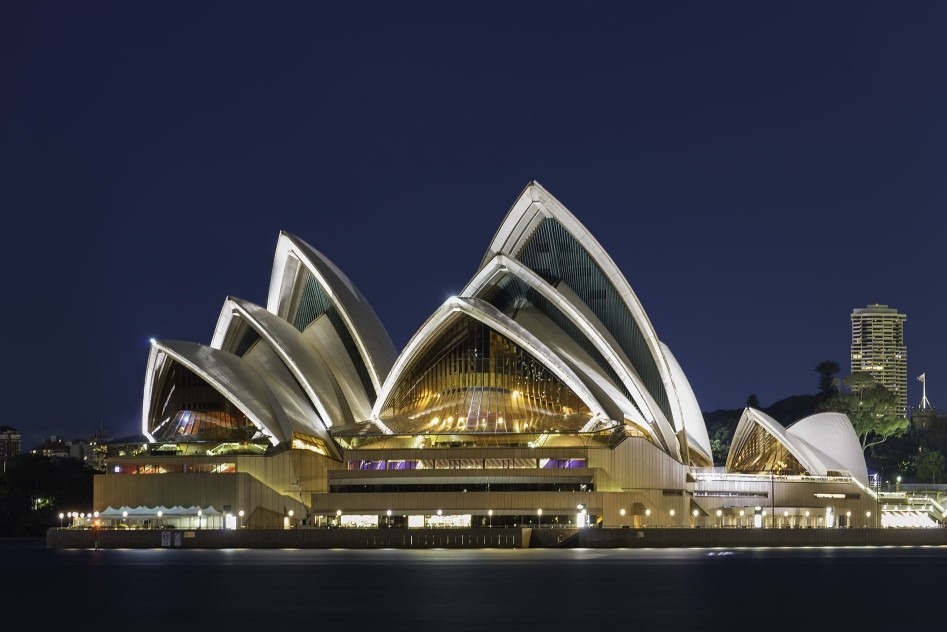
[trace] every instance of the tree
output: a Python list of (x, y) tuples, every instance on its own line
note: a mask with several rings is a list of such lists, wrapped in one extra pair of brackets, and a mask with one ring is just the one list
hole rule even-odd
[(819, 393), (823, 395), (829, 396), (837, 391), (835, 375), (840, 371), (840, 366), (837, 362), (825, 360), (816, 365), (815, 370), (819, 375)]
[(898, 414), (898, 404), (896, 396), (882, 385), (877, 383), (871, 375), (866, 373), (856, 372), (845, 378), (844, 382), (851, 390), (847, 393), (836, 393), (819, 406), (820, 411), (845, 413), (849, 419), (864, 451), (893, 437), (901, 436), (907, 430), (908, 420)]
[(9, 462), (7, 471), (0, 476), (0, 536), (41, 536), (48, 527), (60, 524), (55, 517), (60, 511), (87, 509), (92, 507), (94, 471), (77, 459), (55, 459), (39, 455), (23, 454)]
[(746, 401), (746, 406), (758, 409), (762, 408), (761, 407), (760, 402), (757, 395), (754, 393), (749, 395)]
[(932, 484), (936, 484), (938, 479), (944, 477), (945, 471), (945, 458), (943, 454), (937, 451), (923, 451), (915, 457), (914, 464), (918, 477), (925, 480), (929, 478)]

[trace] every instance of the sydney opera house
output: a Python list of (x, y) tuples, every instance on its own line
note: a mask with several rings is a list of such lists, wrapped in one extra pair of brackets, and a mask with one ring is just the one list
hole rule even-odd
[(248, 527), (497, 526), (877, 526), (877, 498), (869, 488), (863, 453), (846, 417), (836, 414), (818, 414), (786, 427), (759, 411), (748, 408), (738, 426), (725, 467), (715, 467), (702, 412), (680, 364), (659, 336), (623, 273), (576, 217), (537, 183), (530, 183), (508, 211), (471, 280), (427, 319), (399, 353), (372, 307), (342, 271), (302, 239), (284, 232), (278, 237), (266, 307), (233, 297), (225, 300), (209, 345), (173, 340), (152, 341), (143, 388), (141, 442), (111, 446), (107, 473), (95, 478), (95, 509), (113, 517), (124, 506), (146, 521), (159, 506), (184, 526)]

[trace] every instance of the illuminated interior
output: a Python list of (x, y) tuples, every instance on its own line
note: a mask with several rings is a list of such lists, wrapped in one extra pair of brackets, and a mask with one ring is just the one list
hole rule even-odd
[(382, 408), (380, 419), (397, 434), (535, 433), (539, 431), (579, 432), (593, 417), (588, 406), (542, 363), (501, 334), (469, 316), (458, 314), (451, 325), (444, 329), (402, 375), (399, 383)]
[(782, 442), (760, 425), (756, 424), (742, 445), (735, 453), (730, 455), (727, 465), (727, 470), (732, 472), (747, 473), (775, 472), (783, 474), (809, 474)]

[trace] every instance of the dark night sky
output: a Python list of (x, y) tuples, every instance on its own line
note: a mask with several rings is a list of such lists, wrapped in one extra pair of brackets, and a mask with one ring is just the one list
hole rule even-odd
[(220, 308), (229, 294), (264, 305), (279, 230), (295, 233), (331, 258), (367, 296), (400, 349), (432, 311), (471, 277), (506, 211), (529, 180), (538, 180), (591, 230), (627, 276), (658, 332), (680, 361), (704, 410), (740, 407), (752, 392), (766, 405), (787, 395), (817, 390), (816, 363), (835, 359), (847, 375), (851, 309), (880, 301), (907, 314), (910, 404), (920, 401), (919, 375), (926, 371), (931, 402), (947, 406), (944, 269), (947, 186), (947, 4), (856, 2), (824, 3), (430, 3), (6, 3), (0, 11), (0, 188), (4, 353), (0, 422), (22, 430), (26, 450), (47, 436), (86, 437), (102, 423), (112, 437), (137, 433), (149, 337), (209, 343)]

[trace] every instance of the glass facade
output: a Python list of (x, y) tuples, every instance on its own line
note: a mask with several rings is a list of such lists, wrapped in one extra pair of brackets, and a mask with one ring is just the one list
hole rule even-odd
[(314, 276), (306, 271), (307, 278), (299, 295), (293, 324), (298, 331), (302, 332), (320, 317), (326, 316), (329, 320), (340, 339), (352, 361), (369, 401), (374, 401), (377, 396), (368, 370), (355, 341), (335, 306), (331, 302)]
[(726, 465), (729, 472), (746, 473), (767, 473), (774, 472), (782, 474), (808, 474), (801, 464), (777, 438), (757, 423), (753, 428), (744, 442)]
[(593, 258), (565, 228), (554, 219), (544, 219), (515, 257), (554, 287), (564, 283), (587, 305), (616, 340), (631, 362), (648, 391), (669, 420), (673, 419), (661, 375), (642, 332), (616, 289), (606, 275)]
[(154, 416), (151, 422), (151, 434), (158, 441), (184, 442), (195, 441), (221, 442), (225, 441), (249, 442), (262, 438), (257, 429), (238, 408), (196, 374), (177, 362), (172, 362), (169, 378), (162, 382), (161, 392), (155, 394), (155, 401), (162, 402), (161, 409), (152, 408)]
[(578, 431), (593, 417), (588, 407), (575, 393), (544, 365), (513, 342), (484, 324), (466, 315), (457, 314), (453, 319), (403, 373), (398, 385), (391, 393), (381, 410), (380, 419), (397, 434), (534, 433), (538, 431)]
[(540, 293), (523, 281), (509, 274), (494, 285), (484, 298), (495, 307), (514, 319), (516, 311), (526, 304), (532, 305), (561, 329), (588, 354), (626, 397), (637, 408), (633, 398), (618, 375), (605, 358), (588, 337), (581, 332), (574, 322), (551, 303)]

